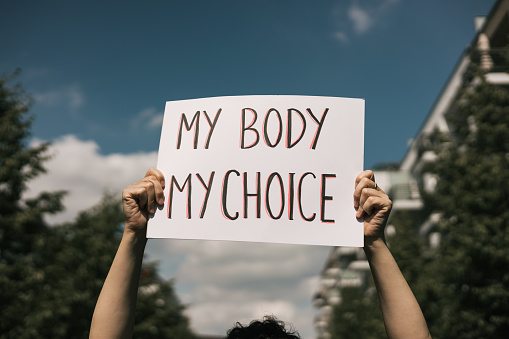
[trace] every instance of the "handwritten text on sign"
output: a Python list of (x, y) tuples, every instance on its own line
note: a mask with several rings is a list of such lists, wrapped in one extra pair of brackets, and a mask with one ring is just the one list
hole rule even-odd
[(164, 117), (157, 165), (166, 178), (165, 202), (149, 222), (148, 237), (159, 238), (207, 239), (326, 245), (362, 246), (363, 226), (355, 219), (352, 198), (355, 177), (363, 169), (364, 101), (360, 99), (296, 96), (234, 96), (167, 102)]

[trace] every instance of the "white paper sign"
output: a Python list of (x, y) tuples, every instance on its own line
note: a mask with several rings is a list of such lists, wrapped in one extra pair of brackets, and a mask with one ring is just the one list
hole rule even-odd
[(157, 166), (165, 176), (165, 204), (159, 208), (149, 222), (147, 236), (153, 238), (203, 239), (323, 245), (363, 246), (363, 224), (356, 220), (353, 205), (354, 179), (363, 168), (364, 130), (364, 99), (302, 96), (235, 96), (166, 102)]

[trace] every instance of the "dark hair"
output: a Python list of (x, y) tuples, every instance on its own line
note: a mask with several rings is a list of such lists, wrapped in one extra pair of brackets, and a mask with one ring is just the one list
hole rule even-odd
[(262, 321), (256, 320), (252, 321), (247, 328), (238, 322), (234, 325), (236, 326), (228, 330), (226, 339), (300, 339), (299, 333), (290, 328), (288, 331), (285, 327), (285, 323), (276, 319), (274, 316), (265, 316)]

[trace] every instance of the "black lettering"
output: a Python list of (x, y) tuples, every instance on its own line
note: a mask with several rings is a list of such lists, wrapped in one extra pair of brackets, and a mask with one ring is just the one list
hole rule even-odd
[(325, 118), (330, 108), (326, 108), (323, 113), (320, 121), (314, 116), (310, 108), (305, 109), (311, 117), (313, 121), (318, 124), (318, 126), (314, 136), (311, 148), (316, 149), (317, 142), (322, 129)]
[(295, 173), (289, 173), (289, 193), (288, 210), (289, 220), (293, 220), (294, 200), (294, 179)]
[(206, 111), (203, 111), (203, 112), (210, 127), (210, 130), (208, 134), (205, 146), (205, 149), (208, 149), (209, 147), (210, 140), (215, 127), (219, 117), (222, 110), (223, 109), (219, 108), (216, 114), (213, 122), (212, 123)]
[(301, 177), (299, 181), (298, 190), (298, 202), (300, 214), (303, 219), (309, 222), (313, 221), (315, 219), (316, 213), (312, 213), (314, 214), (312, 216), (308, 218), (304, 215), (302, 207), (302, 183), (304, 178), (309, 175), (316, 179), (316, 177), (314, 174), (310, 172), (305, 172)]
[(203, 179), (199, 173), (196, 173), (196, 175), (204, 187), (206, 191), (206, 192), (200, 213), (200, 218), (203, 218), (205, 213), (210, 193), (215, 173), (215, 171), (212, 171), (209, 178), (208, 184), (205, 183)]
[[(247, 149), (256, 146), (259, 141), (259, 135), (258, 131), (254, 128), (251, 127), (255, 124), (255, 123), (257, 119), (257, 114), (255, 110), (253, 109), (248, 108), (244, 108), (242, 109), (241, 126), (241, 149)], [(251, 145), (245, 146), (244, 140), (245, 136), (245, 130), (249, 130), (254, 132), (256, 136), (255, 140)], [(246, 110), (250, 110), (253, 114), (253, 119), (249, 126), (245, 127), (245, 118)]]
[[(269, 215), (272, 219), (280, 219), (284, 211), (285, 201), (285, 197), (283, 181), (281, 177), (278, 172), (273, 172), (268, 178), (267, 182), (266, 195), (266, 208)], [(270, 207), (269, 195), (270, 191), (270, 186), (275, 176), (276, 177), (277, 177), (279, 181), (280, 186), (281, 200), (281, 206), (279, 214), (276, 216), (274, 216)]]
[[(273, 108), (269, 109), (264, 119), (263, 131), (264, 135), (264, 139), (267, 145), (272, 148), (276, 147), (279, 143), (282, 137), (282, 128), (283, 126), (282, 119), (279, 112), (276, 109)], [(279, 123), (279, 129), (278, 136), (275, 143), (273, 145), (271, 142), (268, 135), (268, 123), (271, 112), (276, 112)]]
[(332, 201), (334, 197), (325, 195), (326, 185), (326, 179), (329, 178), (336, 178), (336, 174), (322, 174), (321, 177), (321, 199), (320, 203), (321, 217), (321, 221), (325, 223), (332, 223), (336, 222), (332, 219), (325, 219), (325, 201)]
[(171, 219), (172, 215), (172, 211), (173, 189), (174, 184), (178, 190), (178, 191), (183, 192), (183, 191), (187, 184), (187, 191), (188, 197), (187, 206), (186, 211), (187, 209), (187, 218), (191, 220), (191, 195), (192, 191), (191, 180), (192, 176), (193, 175), (189, 174), (186, 179), (182, 187), (181, 188), (174, 176), (173, 174), (172, 176), (169, 194), (168, 214), (167, 214), (169, 219)]
[(235, 170), (230, 170), (226, 172), (226, 173), (223, 180), (222, 193), (222, 201), (221, 205), (223, 214), (227, 219), (234, 220), (238, 218), (239, 214), (237, 211), (234, 216), (230, 215), (227, 209), (227, 199), (228, 183), (229, 175), (234, 172), (237, 176), (241, 176), (239, 172)]
[(248, 197), (256, 197), (256, 202), (257, 218), (261, 218), (261, 191), (260, 172), (256, 173), (257, 182), (256, 187), (256, 193), (248, 193), (247, 185), (247, 172), (244, 172), (243, 175), (244, 197), (244, 218), (248, 218)]
[(199, 121), (200, 111), (197, 111), (194, 116), (191, 122), (191, 124), (188, 123), (185, 113), (182, 113), (180, 122), (178, 138), (177, 145), (177, 149), (180, 149), (181, 144), (182, 130), (183, 124), (184, 124), (187, 131), (190, 131), (192, 127), (195, 123), (196, 122), (194, 134), (194, 149), (197, 149), (199, 130)]
[[(288, 108), (287, 127), (287, 139), (286, 144), (287, 148), (292, 148), (303, 138), (306, 128), (306, 121), (304, 116), (301, 112), (296, 109), (292, 108), (290, 108), (289, 110)], [(292, 112), (296, 112), (299, 116), (301, 119), (303, 126), (301, 132), (299, 136), (296, 140), (292, 142)]]

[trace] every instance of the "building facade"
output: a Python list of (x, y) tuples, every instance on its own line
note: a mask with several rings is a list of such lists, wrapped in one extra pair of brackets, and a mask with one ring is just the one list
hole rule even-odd
[[(424, 192), (432, 192), (436, 186), (437, 180), (433, 175), (425, 171), (426, 164), (436, 160), (436, 155), (430, 148), (430, 136), (437, 130), (443, 133), (450, 133), (447, 117), (459, 96), (464, 74), (471, 63), (476, 61), (486, 73), (486, 81), (503, 86), (509, 86), (509, 74), (499, 67), (509, 44), (509, 0), (498, 0), (487, 17), (475, 17), (476, 33), (471, 43), (464, 51), (431, 109), (419, 132), (409, 145), (408, 151), (396, 169), (375, 171), (377, 182), (388, 194), (393, 202), (392, 217), (402, 211), (414, 213), (417, 221), (417, 232), (426, 242), (429, 247), (439, 246), (440, 234), (432, 227), (440, 218), (440, 213), (423, 214), (423, 202), (420, 195)], [(319, 310), (315, 320), (315, 328), (320, 339), (330, 338), (328, 331), (334, 305), (341, 303), (341, 289), (347, 286), (366, 288), (369, 274), (369, 266), (361, 248), (336, 247), (332, 249), (322, 270), (320, 287), (313, 297), (313, 304)], [(388, 237), (396, 231), (390, 219), (386, 230)]]

